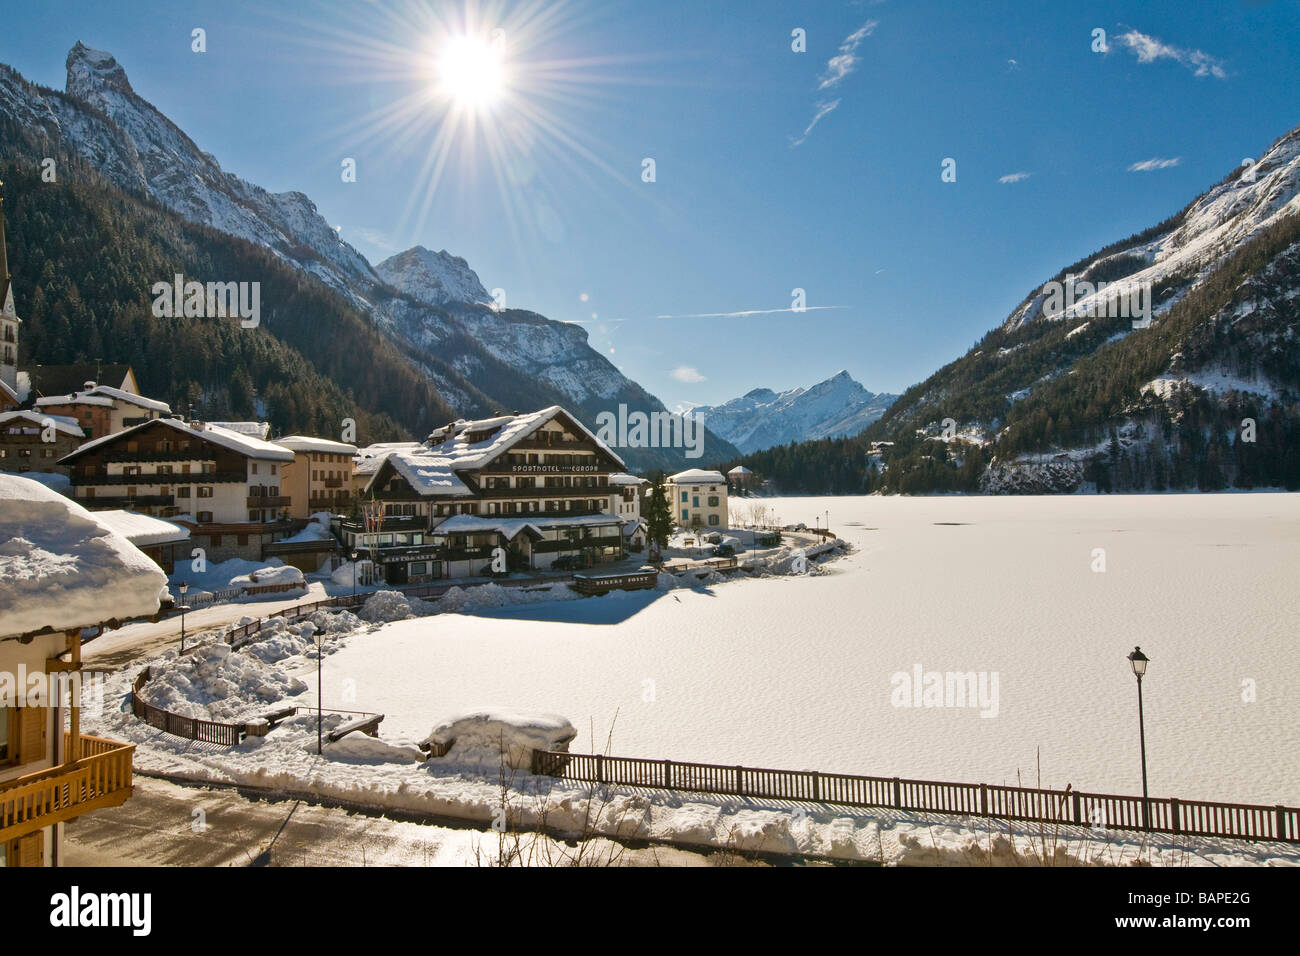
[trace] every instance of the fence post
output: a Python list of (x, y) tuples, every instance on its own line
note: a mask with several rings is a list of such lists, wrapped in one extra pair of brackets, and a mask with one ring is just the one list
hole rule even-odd
[(199, 722), (197, 718), (191, 718), (191, 739), (197, 740), (199, 737), (199, 730), (198, 728)]
[(596, 758), (596, 782), (604, 784), (603, 773), (603, 755), (597, 753)]
[(1073, 791), (1073, 820), (1076, 825), (1082, 825), (1081, 796), (1078, 791)]
[(734, 774), (735, 778), (734, 785), (734, 789), (737, 794), (743, 794), (743, 767), (737, 765), (734, 769)]
[(1171, 826), (1172, 833), (1180, 833), (1180, 804), (1178, 798), (1170, 798)]
[(980, 812), (983, 817), (989, 817), (988, 796), (987, 785), (983, 783), (979, 784), (980, 792)]
[(812, 779), (812, 797), (815, 802), (820, 802), (820, 775), (818, 771), (813, 771), (811, 775)]
[(1275, 809), (1276, 817), (1276, 825), (1277, 839), (1285, 841), (1290, 840), (1295, 840), (1300, 834), (1295, 834), (1287, 835), (1286, 818), (1285, 806), (1277, 805)]
[(668, 759), (663, 760), (664, 772), (664, 789), (673, 789), (672, 770), (672, 761)]
[(896, 777), (892, 779), (893, 785), (893, 807), (900, 809), (902, 808), (901, 796), (901, 787), (900, 778)]

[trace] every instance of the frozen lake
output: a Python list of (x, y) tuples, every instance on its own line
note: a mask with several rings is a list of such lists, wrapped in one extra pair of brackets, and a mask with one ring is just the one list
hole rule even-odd
[[(860, 549), (816, 577), (733, 581), (705, 590), (634, 594), (400, 622), (356, 639), (325, 662), (326, 704), (385, 712), (384, 736), (423, 737), (440, 718), (486, 705), (563, 714), (580, 729), (574, 750), (601, 749), (616, 713), (612, 754), (973, 782), (1034, 784), (1040, 747), (1043, 785), (1140, 794), (1136, 684), (1125, 655), (1138, 643), (1152, 660), (1144, 688), (1151, 795), (1297, 805), (1300, 799), (1300, 494), (962, 498), (768, 498), (784, 522), (807, 521), (828, 511), (832, 528)], [(997, 679), (996, 707), (897, 707), (896, 673), (974, 671)], [(343, 680), (355, 681), (355, 703), (342, 703)], [(1105, 572), (1093, 571), (1095, 548), (1105, 551)], [(1254, 700), (1246, 701), (1242, 683), (1254, 681)]]

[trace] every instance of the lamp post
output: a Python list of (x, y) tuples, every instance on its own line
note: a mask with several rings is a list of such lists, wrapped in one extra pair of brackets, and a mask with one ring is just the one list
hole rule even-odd
[(178, 585), (178, 590), (181, 596), (181, 604), (179, 608), (181, 615), (182, 624), (181, 633), (181, 651), (183, 652), (185, 648), (185, 614), (189, 609), (184, 602), (186, 593), (189, 587), (187, 582), (180, 582)]
[(356, 602), (357, 580), (357, 561), (359, 554), (355, 549), (350, 552), (350, 556), (353, 567), (353, 586), (352, 590), (353, 606)]
[(1149, 658), (1141, 652), (1140, 647), (1135, 646), (1134, 650), (1127, 656), (1137, 680), (1138, 690), (1141, 760), (1143, 791), (1143, 825), (1145, 829), (1150, 829), (1150, 820), (1146, 762), (1144, 724), (1142, 693), (1142, 679), (1146, 671)]
[(317, 652), (318, 704), (318, 756), (322, 755), (323, 717), (323, 708), (322, 701), (323, 697), (322, 658), (320, 630), (315, 630), (315, 639)]

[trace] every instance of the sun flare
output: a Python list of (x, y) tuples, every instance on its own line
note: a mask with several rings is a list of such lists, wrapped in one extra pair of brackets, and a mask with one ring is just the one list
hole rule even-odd
[(500, 100), (508, 85), (508, 74), (504, 54), (504, 43), (498, 38), (490, 40), (479, 36), (466, 34), (450, 37), (438, 53), (435, 62), (437, 92), (463, 108), (476, 110), (490, 107)]

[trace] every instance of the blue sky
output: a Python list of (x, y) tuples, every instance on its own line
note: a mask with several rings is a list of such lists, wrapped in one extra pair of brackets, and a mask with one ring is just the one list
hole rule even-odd
[[(873, 391), (900, 391), (962, 353), (1033, 288), (1069, 261), (1157, 222), (1300, 122), (1300, 3), (1293, 2), (843, 2), (673, 2), (449, 3), (51, 2), (8, 8), (0, 58), (40, 84), (62, 89), (66, 52), (76, 40), (114, 53), (140, 92), (234, 173), (273, 190), (301, 189), (372, 263), (417, 243), (466, 257), (488, 288), (505, 289), (507, 305), (585, 324), (595, 348), (670, 405), (720, 402), (753, 388), (808, 385), (844, 367)], [(512, 86), (474, 128), (448, 122), (424, 69), (445, 36), (472, 22), (477, 34), (502, 29)], [(708, 319), (684, 316), (791, 308), (794, 288), (804, 289), (809, 309)], [(436, 185), (429, 171), (441, 134), (446, 153)], [(342, 182), (342, 158), (357, 159), (357, 182)], [(190, 51), (195, 26), (207, 33), (207, 53)], [(956, 159), (956, 182), (940, 179), (945, 158)], [(1097, 28), (1106, 30), (1108, 53), (1091, 50)], [(794, 29), (806, 31), (806, 52), (792, 51)], [(655, 183), (641, 180), (646, 157), (655, 160)]]

